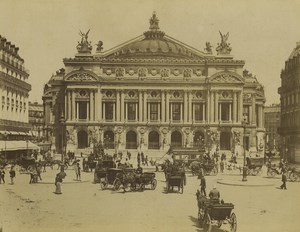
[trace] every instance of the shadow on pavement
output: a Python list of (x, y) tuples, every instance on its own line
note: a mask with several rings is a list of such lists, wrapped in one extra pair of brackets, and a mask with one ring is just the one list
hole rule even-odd
[[(206, 231), (202, 228), (200, 226), (197, 218), (193, 216), (189, 216), (189, 218), (193, 223), (194, 224), (193, 227), (195, 227), (196, 231), (198, 232), (202, 232)], [(230, 232), (227, 230), (225, 230), (221, 228), (219, 228), (216, 226), (212, 226), (211, 232)]]

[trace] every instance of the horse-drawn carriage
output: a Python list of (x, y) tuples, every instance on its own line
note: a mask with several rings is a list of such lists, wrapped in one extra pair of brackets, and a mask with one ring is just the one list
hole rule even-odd
[(207, 175), (217, 175), (218, 171), (214, 162), (202, 161), (195, 161), (193, 162), (192, 162), (190, 167), (192, 172), (192, 175), (199, 175), (201, 170), (202, 169), (204, 173), (202, 174)]
[(203, 194), (202, 196), (198, 190), (197, 194), (198, 212), (198, 220), (201, 227), (203, 227), (204, 231), (210, 232), (212, 228), (213, 224), (220, 228), (223, 224), (225, 221), (229, 224), (231, 232), (235, 232), (237, 228), (237, 219), (235, 213), (231, 211), (234, 209), (234, 205), (231, 203), (224, 203), (216, 202), (206, 198)]
[(136, 175), (135, 184), (134, 182), (135, 186), (137, 183), (140, 187), (140, 191), (141, 190), (143, 191), (147, 185), (150, 185), (151, 190), (155, 190), (155, 189), (157, 185), (157, 180), (155, 178), (155, 173), (151, 172), (143, 172), (138, 178)]
[(176, 186), (178, 188), (178, 192), (183, 193), (184, 185), (186, 185), (186, 177), (185, 172), (183, 167), (178, 167), (175, 165), (169, 165), (167, 169), (165, 170), (166, 186), (167, 193)]
[(117, 185), (115, 181), (117, 177), (117, 174), (121, 173), (121, 175), (123, 171), (122, 169), (114, 168), (109, 168), (109, 169), (98, 172), (99, 182), (100, 180), (100, 185), (102, 190), (106, 189), (109, 185), (113, 185), (112, 186), (114, 190), (118, 190), (120, 186)]
[(253, 175), (253, 176), (261, 174), (262, 171), (261, 170), (264, 163), (264, 157), (247, 157), (246, 160), (247, 171), (247, 175)]
[(34, 171), (34, 170), (36, 167), (36, 160), (33, 158), (22, 157), (18, 162), (17, 160), (17, 163), (20, 167), (21, 168), (20, 171), (30, 172)]
[(99, 161), (98, 165), (96, 165), (94, 173), (94, 183), (100, 183), (100, 179), (102, 178), (106, 178), (107, 173), (109, 168), (116, 168), (116, 165), (114, 161), (110, 160)]

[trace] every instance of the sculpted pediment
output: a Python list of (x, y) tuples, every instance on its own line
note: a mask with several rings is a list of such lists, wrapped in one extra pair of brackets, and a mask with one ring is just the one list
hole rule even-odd
[(68, 81), (80, 81), (78, 82), (85, 81), (98, 81), (98, 79), (96, 75), (97, 74), (90, 73), (86, 71), (79, 71), (81, 72), (70, 73), (70, 74), (66, 76), (65, 80)]
[(210, 82), (217, 83), (243, 83), (243, 80), (241, 76), (235, 73), (229, 72), (221, 72), (223, 73), (218, 73), (213, 75), (213, 76), (209, 78), (210, 80)]

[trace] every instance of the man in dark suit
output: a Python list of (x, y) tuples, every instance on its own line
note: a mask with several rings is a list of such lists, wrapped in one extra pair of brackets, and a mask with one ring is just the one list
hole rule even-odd
[(206, 180), (204, 174), (201, 178), (200, 183), (200, 188), (201, 186), (200, 191), (200, 193), (204, 195), (205, 197), (206, 195)]

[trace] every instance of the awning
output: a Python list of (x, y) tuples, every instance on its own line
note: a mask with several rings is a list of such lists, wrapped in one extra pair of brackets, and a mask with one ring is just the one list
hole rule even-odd
[(4, 151), (6, 149), (8, 151), (21, 150), (25, 150), (29, 149), (30, 150), (35, 149), (39, 149), (39, 147), (33, 143), (29, 141), (28, 140), (28, 144), (27, 141), (20, 140), (22, 141), (5, 141), (1, 140), (0, 143), (0, 150)]
[(12, 135), (19, 135), (19, 132), (14, 131), (10, 131), (8, 132)]

